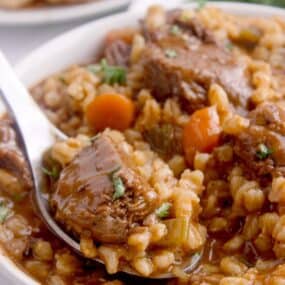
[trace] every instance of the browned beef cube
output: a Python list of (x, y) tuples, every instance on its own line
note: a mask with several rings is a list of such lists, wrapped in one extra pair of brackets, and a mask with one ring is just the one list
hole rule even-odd
[[(142, 223), (145, 217), (154, 210), (157, 205), (156, 193), (154, 191), (142, 176), (137, 173), (128, 158), (106, 134), (102, 134), (95, 141), (92, 146), (86, 148), (81, 151), (68, 166), (64, 168), (60, 176), (56, 189), (51, 198), (51, 204), (55, 212), (55, 218), (69, 230), (79, 236), (86, 231), (90, 232), (94, 240), (98, 242), (113, 243), (118, 243), (125, 242), (129, 230), (138, 224)], [(122, 180), (125, 188), (125, 192), (120, 199), (114, 199), (114, 192), (116, 191), (112, 177), (114, 175)]]

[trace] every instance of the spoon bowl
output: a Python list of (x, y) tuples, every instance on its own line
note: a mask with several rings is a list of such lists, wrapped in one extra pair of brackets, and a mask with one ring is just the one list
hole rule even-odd
[[(12, 68), (1, 52), (0, 54), (0, 95), (9, 113), (12, 117), (16, 126), (20, 141), (20, 145), (23, 150), (30, 169), (34, 188), (34, 200), (40, 214), (44, 222), (53, 233), (62, 240), (76, 252), (81, 255), (80, 244), (61, 228), (54, 219), (50, 212), (48, 197), (41, 191), (43, 183), (42, 159), (45, 152), (58, 140), (64, 140), (68, 137), (50, 123), (31, 97), (26, 89), (17, 78)], [(200, 260), (202, 253), (190, 256), (183, 264), (183, 271), (188, 272), (194, 270)], [(165, 273), (167, 274), (152, 275), (148, 278), (161, 279), (165, 279), (174, 277), (172, 273)], [(128, 267), (125, 267), (120, 270), (127, 274), (139, 276), (135, 271)], [(104, 262), (97, 258), (95, 260), (100, 263)]]

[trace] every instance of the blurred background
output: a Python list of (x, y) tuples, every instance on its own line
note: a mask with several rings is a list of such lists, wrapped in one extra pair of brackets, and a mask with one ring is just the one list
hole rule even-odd
[[(79, 18), (63, 22), (33, 25), (27, 25), (19, 23), (11, 26), (11, 19), (16, 16), (14, 14), (10, 16), (3, 14), (7, 12), (0, 9), (0, 49), (4, 52), (12, 64), (15, 64), (34, 49), (43, 43), (68, 30), (105, 15), (115, 13), (126, 10), (133, 3), (142, 4), (155, 2), (157, 1), (145, 0), (130, 0), (126, 5), (122, 5), (119, 9), (109, 11), (99, 15), (95, 15), (91, 17)], [(249, 0), (245, 1), (239, 0), (239, 2), (256, 3), (276, 6), (285, 7), (285, 0)], [(202, 0), (177, 0), (178, 3), (185, 2), (196, 2), (200, 5), (202, 5), (212, 1)], [(160, 0), (160, 2), (167, 4), (175, 2), (175, 0)], [(5, 21), (1, 20), (4, 15), (9, 19), (10, 24), (5, 24)], [(126, 3), (126, 1), (120, 0), (115, 0), (117, 1)], [(228, 1), (234, 2), (230, 0)]]

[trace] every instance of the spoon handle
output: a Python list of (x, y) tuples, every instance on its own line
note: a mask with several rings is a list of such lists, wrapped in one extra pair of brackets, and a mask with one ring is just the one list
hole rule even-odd
[(73, 248), (79, 252), (79, 244), (75, 241), (59, 227), (50, 214), (48, 210), (48, 202), (45, 198), (41, 190), (42, 180), (42, 157), (45, 151), (51, 147), (58, 137), (62, 139), (67, 138), (50, 123), (30, 96), (26, 89), (18, 79), (13, 70), (0, 50), (0, 98), (2, 98), (5, 106), (8, 110), (9, 114), (13, 117), (15, 124), (18, 129), (19, 136), (22, 147), (25, 152), (27, 161), (31, 170), (32, 178), (34, 185), (34, 195), (37, 207), (44, 221), (51, 230)]
[(2, 98), (10, 114), (13, 116), (16, 123), (22, 136), (24, 147), (30, 160), (32, 166), (37, 165), (39, 158), (39, 154), (41, 154), (54, 143), (56, 135), (64, 136), (60, 132), (55, 129), (42, 112), (31, 97), (26, 89), (16, 76), (12, 68), (0, 50), (0, 87), (2, 91)]

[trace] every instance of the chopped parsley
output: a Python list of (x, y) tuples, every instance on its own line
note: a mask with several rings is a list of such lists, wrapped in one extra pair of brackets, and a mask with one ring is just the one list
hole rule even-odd
[(165, 55), (169, 58), (173, 58), (177, 57), (177, 52), (175, 50), (171, 49), (166, 49), (165, 51)]
[(207, 3), (207, 0), (197, 0), (197, 6), (198, 4), (197, 8), (197, 11), (199, 11), (204, 8)]
[(172, 27), (171, 25), (170, 32), (171, 34), (176, 36), (180, 35), (182, 31), (181, 30), (179, 26), (175, 25), (173, 25)]
[(109, 172), (109, 177), (113, 185), (114, 191), (113, 196), (113, 200), (116, 200), (124, 196), (125, 192), (126, 189), (124, 184), (121, 178), (121, 177), (118, 176), (117, 173), (120, 169), (120, 167), (117, 167), (117, 168), (110, 173)]
[(269, 157), (273, 152), (273, 150), (272, 150), (265, 145), (265, 144), (262, 143), (258, 145), (256, 153), (256, 157), (261, 160), (263, 160)]
[(168, 217), (170, 213), (171, 203), (165, 202), (167, 203), (163, 203), (155, 212), (156, 216), (162, 219), (163, 218), (164, 218)]
[(52, 168), (50, 169), (46, 169), (48, 168), (42, 167), (43, 174), (44, 173), (54, 179), (58, 179), (59, 178), (59, 174), (60, 174), (59, 170), (56, 166), (52, 166)]
[(97, 134), (91, 137), (90, 136), (90, 141), (93, 142), (94, 142), (99, 138), (100, 134), (101, 133), (97, 133)]
[(59, 76), (58, 78), (62, 84), (63, 83), (65, 86), (67, 83), (65, 79), (64, 76)]
[(230, 41), (226, 43), (225, 46), (227, 50), (232, 51), (234, 47), (232, 43)]
[(13, 200), (13, 201), (17, 202), (21, 202), (28, 194), (27, 192), (22, 192), (20, 193), (15, 193), (12, 198)]
[(106, 60), (107, 59), (102, 59), (100, 63), (101, 64), (90, 65), (87, 67), (89, 71), (96, 74), (98, 73), (102, 73), (104, 82), (112, 85), (116, 83), (122, 84), (126, 83), (126, 70), (124, 67), (118, 66), (113, 66), (108, 64)]
[(10, 213), (10, 209), (5, 205), (4, 204), (3, 202), (0, 202), (0, 221), (1, 225), (4, 221), (5, 222), (6, 219)]

